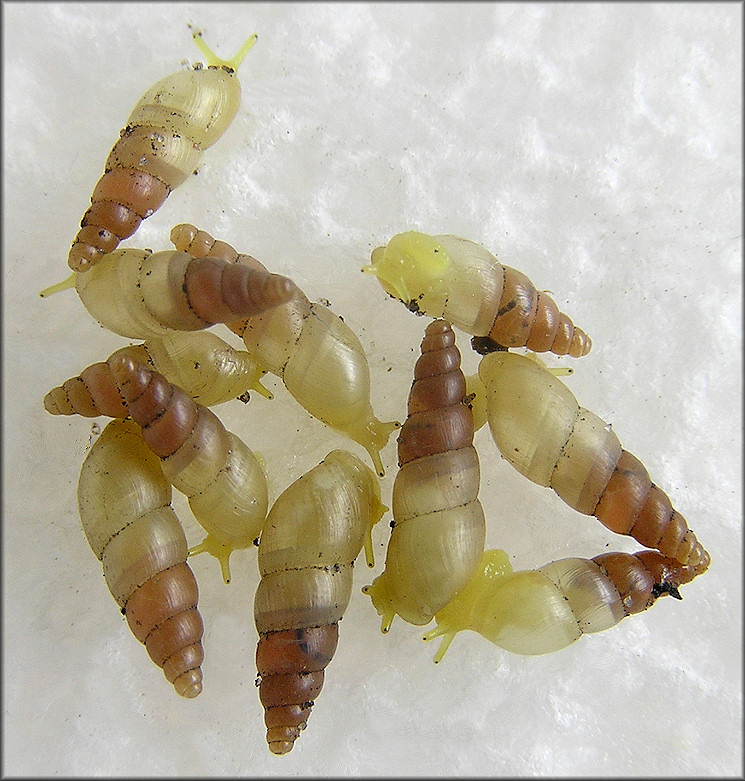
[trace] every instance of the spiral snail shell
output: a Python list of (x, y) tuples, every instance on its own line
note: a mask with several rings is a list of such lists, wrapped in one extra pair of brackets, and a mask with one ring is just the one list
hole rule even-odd
[(211, 332), (198, 331), (194, 332), (175, 332), (142, 343), (121, 348), (111, 355), (107, 362), (98, 362), (87, 367), (76, 377), (69, 379), (46, 394), (43, 401), (46, 410), (53, 415), (68, 415), (126, 417), (128, 413), (110, 370), (109, 362), (119, 354), (126, 354), (164, 375), (169, 381), (181, 387), (197, 402), (209, 407), (242, 395), (251, 389), (271, 398), (271, 394), (259, 382), (263, 373), (246, 352), (233, 349), (230, 345)]
[(158, 459), (144, 443), (138, 427), (131, 421), (114, 420), (110, 422), (93, 445), (81, 468), (78, 485), (78, 503), (83, 530), (92, 549), (103, 565), (103, 573), (110, 592), (124, 612), (130, 629), (181, 696), (195, 698), (202, 690), (202, 620), (197, 608), (198, 586), (187, 563), (187, 543), (182, 527), (170, 504), (172, 488), (163, 475)]
[[(382, 422), (375, 416), (370, 400), (370, 372), (365, 352), (358, 338), (344, 321), (324, 305), (310, 302), (299, 289), (293, 298), (267, 311), (230, 324), (231, 329), (241, 337), (249, 353), (262, 368), (281, 378), (291, 395), (313, 416), (333, 428), (344, 433), (367, 450), (379, 476), (385, 475), (379, 451), (387, 444), (391, 433), (400, 425), (395, 422)], [(177, 249), (191, 253), (198, 257), (217, 257), (266, 272), (265, 267), (253, 257), (239, 254), (229, 245), (188, 224), (181, 224), (172, 229), (171, 238)]]
[(166, 380), (162, 375), (139, 364), (129, 355), (121, 354), (111, 358), (110, 369), (130, 416), (141, 427), (143, 439), (155, 454), (160, 457), (163, 473), (171, 484), (187, 496), (194, 516), (207, 532), (206, 539), (189, 553), (210, 552), (219, 560), (225, 581), (230, 581), (229, 558), (234, 549), (251, 547), (263, 528), (268, 504), (268, 489), (265, 475), (259, 461), (241, 439), (226, 430), (218, 418), (207, 407), (195, 403), (182, 389)]
[(382, 631), (387, 632), (396, 613), (411, 624), (425, 624), (465, 586), (479, 562), (485, 544), (485, 518), (478, 496), (480, 480), (479, 459), (473, 444), (473, 422), (470, 409), (464, 402), (466, 387), (452, 327), (442, 319), (427, 325), (408, 400), (408, 416), (398, 437), (399, 471), (394, 482), (392, 531), (387, 551), (385, 571), (362, 591), (370, 596), (377, 611), (382, 617)]
[(225, 132), (237, 113), (241, 97), (240, 85), (235, 72), (257, 39), (253, 34), (231, 60), (221, 60), (204, 43), (199, 32), (193, 38), (205, 55), (209, 67), (195, 66), (192, 70), (173, 73), (157, 82), (139, 99), (106, 162), (105, 172), (93, 191), (90, 207), (81, 221), (81, 227), (70, 249), (68, 264), (75, 272), (87, 271), (118, 246), (122, 240), (133, 235), (142, 221), (158, 210), (172, 190), (184, 182), (196, 168), (205, 149), (215, 143)]
[(254, 619), (260, 637), (256, 653), (260, 699), (265, 709), (268, 746), (274, 754), (288, 753), (306, 723), (315, 700), (323, 686), (325, 669), (334, 655), (338, 637), (338, 623), (345, 611), (351, 594), (353, 563), (364, 544), (368, 562), (372, 566), (371, 529), (388, 509), (381, 502), (378, 480), (370, 469), (353, 455), (344, 451), (331, 451), (323, 461), (289, 486), (278, 498), (271, 509), (259, 544), (258, 561), (261, 577), (254, 602)]
[(550, 351), (556, 354), (581, 357), (591, 350), (591, 341), (585, 332), (574, 326), (571, 319), (560, 311), (551, 297), (537, 290), (527, 277), (515, 269), (503, 265), (487, 250), (474, 242), (452, 235), (431, 236), (414, 230), (395, 235), (387, 245), (373, 250), (371, 264), (361, 270), (375, 275), (386, 292), (406, 304), (412, 311), (436, 318), (441, 317), (474, 337), (473, 347), (482, 353), (497, 349), (524, 346), (536, 352)]
[(613, 429), (595, 414), (580, 406), (569, 388), (537, 361), (516, 353), (496, 352), (485, 356), (480, 363), (478, 372), (486, 394), (487, 416), (492, 435), (503, 457), (534, 483), (550, 487), (570, 506), (581, 513), (594, 516), (613, 532), (631, 536), (646, 547), (657, 549), (664, 555), (703, 573), (711, 559), (681, 514), (674, 510), (668, 495), (652, 482), (644, 465), (622, 447)]
[(493, 643), (515, 654), (537, 655), (555, 652), (575, 642), (581, 635), (602, 631), (616, 625), (626, 616), (646, 610), (661, 596), (668, 594), (680, 599), (678, 587), (691, 581), (697, 574), (696, 569), (650, 550), (634, 554), (606, 553), (590, 559), (569, 558), (556, 561), (535, 570), (513, 571), (506, 553), (501, 550), (487, 550), (473, 577), (462, 591), (436, 615), (437, 627), (423, 636), (426, 641), (443, 636), (443, 641), (433, 661), (440, 662), (457, 632), (467, 629), (477, 632)]

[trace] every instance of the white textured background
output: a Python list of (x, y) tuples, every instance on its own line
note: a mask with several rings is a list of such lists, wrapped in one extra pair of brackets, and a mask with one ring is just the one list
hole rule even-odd
[[(741, 220), (742, 6), (738, 4), (82, 4), (5, 4), (4, 16), (4, 567), (4, 770), (5, 774), (110, 775), (736, 775), (742, 772)], [(532, 658), (509, 655), (472, 633), (459, 634), (441, 666), (431, 664), (436, 645), (419, 641), (421, 630), (396, 621), (389, 637), (379, 634), (379, 619), (359, 589), (373, 577), (361, 561), (337, 651), (306, 730), (289, 756), (274, 759), (267, 750), (255, 679), (252, 602), (257, 582), (255, 550), (233, 555), (234, 583), (224, 586), (214, 559), (194, 558), (205, 624), (205, 692), (194, 702), (179, 699), (126, 628), (79, 526), (75, 482), (91, 436), (91, 420), (48, 417), (40, 404), (45, 392), (125, 342), (94, 324), (71, 290), (43, 301), (37, 291), (67, 275), (66, 253), (110, 149), (136, 100), (155, 80), (199, 58), (186, 23), (201, 27), (210, 46), (227, 58), (255, 30), (260, 40), (239, 70), (245, 100), (234, 123), (200, 168), (126, 244), (165, 250), (171, 225), (189, 220), (294, 278), (312, 299), (326, 298), (357, 332), (370, 357), (374, 405), (381, 419), (402, 418), (425, 320), (414, 317), (359, 272), (374, 247), (406, 228), (455, 233), (478, 241), (524, 272), (594, 338), (594, 349), (567, 381), (581, 403), (612, 423), (626, 448), (641, 458), (712, 554), (711, 571), (683, 590), (684, 601), (661, 600), (653, 609), (551, 656)], [(518, 570), (567, 556), (636, 549), (511, 470), (484, 429), (478, 434), (489, 547), (505, 547)], [(217, 408), (224, 422), (267, 460), (273, 497), (333, 449), (347, 444), (297, 407), (276, 380), (267, 379), (277, 398)], [(389, 498), (397, 460), (393, 441), (385, 451), (384, 498)], [(388, 530), (386, 521), (376, 529), (377, 573), (382, 569)], [(176, 502), (192, 544), (202, 536), (181, 499)], [(477, 359), (462, 337), (465, 369), (474, 372)]]

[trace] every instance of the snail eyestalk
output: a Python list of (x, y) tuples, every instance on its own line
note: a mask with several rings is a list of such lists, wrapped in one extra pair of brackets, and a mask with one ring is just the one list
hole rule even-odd
[(195, 44), (204, 55), (208, 66), (221, 67), (226, 67), (232, 70), (237, 70), (248, 53), (256, 42), (258, 37), (256, 33), (252, 34), (234, 56), (228, 60), (223, 59), (216, 55), (208, 45), (204, 41), (201, 32), (196, 32), (192, 35)]
[(77, 272), (74, 271), (69, 277), (40, 291), (39, 296), (43, 298), (68, 289), (74, 288), (76, 284)]

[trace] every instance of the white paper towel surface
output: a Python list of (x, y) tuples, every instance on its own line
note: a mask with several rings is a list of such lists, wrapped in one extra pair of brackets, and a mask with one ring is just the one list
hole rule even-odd
[[(11, 775), (735, 775), (742, 771), (741, 295), (742, 291), (742, 7), (737, 4), (446, 4), (6, 3), (3, 7), (4, 65), (4, 773)], [(566, 381), (582, 404), (612, 423), (624, 447), (642, 459), (713, 556), (710, 571), (682, 590), (683, 602), (663, 598), (647, 612), (551, 655), (528, 658), (505, 653), (474, 633), (460, 633), (440, 666), (431, 664), (436, 644), (421, 643), (422, 630), (397, 620), (386, 637), (362, 587), (383, 569), (389, 518), (375, 530), (376, 567), (372, 573), (358, 560), (351, 604), (340, 626), (340, 643), (307, 726), (290, 755), (277, 759), (267, 751), (255, 680), (252, 604), (258, 580), (255, 549), (233, 554), (233, 583), (224, 586), (213, 558), (193, 558), (205, 625), (205, 691), (195, 701), (181, 701), (129, 632), (79, 527), (76, 480), (91, 438), (91, 420), (46, 415), (40, 401), (47, 391), (127, 342), (95, 324), (71, 290), (42, 301), (38, 290), (67, 276), (66, 254), (108, 153), (136, 100), (156, 80), (201, 57), (191, 42), (189, 23), (225, 58), (255, 31), (259, 40), (240, 68), (243, 105), (226, 135), (206, 153), (198, 170), (125, 245), (165, 250), (171, 225), (191, 221), (295, 280), (312, 300), (327, 299), (358, 335), (369, 356), (374, 408), (382, 420), (402, 419), (426, 318), (415, 318), (359, 270), (374, 248), (405, 229), (458, 234), (481, 243), (546, 290), (595, 343), (587, 358), (548, 360), (577, 369)], [(555, 559), (639, 548), (565, 505), (553, 492), (530, 483), (501, 459), (487, 429), (477, 433), (489, 547), (504, 547), (516, 569), (535, 568)], [(365, 453), (305, 414), (276, 380), (266, 379), (276, 398), (226, 403), (215, 412), (266, 461), (273, 498), (337, 446)], [(389, 499), (397, 464), (394, 441), (384, 451), (383, 497)], [(174, 500), (192, 545), (202, 537), (181, 497)], [(457, 336), (467, 373), (478, 366), (466, 335)]]

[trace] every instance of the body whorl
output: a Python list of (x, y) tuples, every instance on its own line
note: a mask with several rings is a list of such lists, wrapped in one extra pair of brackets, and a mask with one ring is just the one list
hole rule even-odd
[(399, 469), (393, 488), (393, 527), (388, 547), (385, 571), (365, 590), (383, 620), (383, 631), (387, 631), (396, 613), (412, 624), (426, 624), (468, 581), (483, 551), (485, 538), (485, 520), (478, 496), (480, 477), (478, 457), (473, 446), (473, 422), (471, 412), (464, 400), (466, 393), (465, 379), (460, 367), (460, 356), (451, 326), (442, 320), (429, 323), (421, 347), (421, 354), (415, 365), (413, 382), (408, 399), (408, 416), (398, 437)]
[(315, 700), (323, 685), (325, 670), (335, 652), (338, 636), (338, 624), (346, 609), (351, 593), (353, 564), (363, 545), (371, 555), (370, 531), (387, 509), (381, 503), (378, 481), (373, 472), (354, 456), (343, 451), (333, 451), (320, 464), (297, 480), (282, 493), (271, 509), (259, 546), (258, 562), (262, 578), (256, 593), (254, 615), (259, 638), (256, 659), (259, 676), (259, 696), (264, 707), (269, 749), (276, 754), (288, 753), (305, 725)]
[[(250, 355), (266, 370), (281, 378), (291, 395), (313, 416), (357, 442), (367, 450), (379, 475), (384, 475), (380, 451), (386, 445), (391, 434), (399, 425), (395, 422), (382, 422), (375, 416), (370, 400), (370, 373), (367, 358), (359, 339), (345, 322), (328, 307), (311, 301), (299, 289), (292, 299), (274, 308), (231, 324), (230, 328), (241, 337)], [(264, 266), (252, 256), (238, 254), (231, 246), (188, 224), (181, 224), (172, 229), (171, 240), (178, 249), (203, 257), (208, 256), (267, 272)]]
[(207, 532), (207, 539), (191, 553), (206, 551), (216, 556), (222, 565), (224, 579), (229, 580), (229, 557), (233, 550), (251, 546), (263, 527), (268, 503), (268, 489), (263, 469), (250, 449), (235, 435), (227, 431), (217, 417), (206, 407), (196, 403), (180, 388), (167, 380), (160, 374), (138, 363), (129, 355), (117, 355), (110, 362), (111, 372), (132, 418), (141, 428), (143, 438), (152, 451), (161, 459), (161, 467), (168, 480), (187, 497), (194, 516)]
[(500, 352), (484, 356), (479, 367), (479, 375), (486, 392), (487, 415), (492, 435), (503, 457), (533, 482), (550, 487), (571, 507), (584, 514), (593, 515), (612, 531), (631, 536), (646, 547), (656, 548), (664, 555), (702, 572), (709, 566), (710, 558), (681, 514), (674, 510), (666, 493), (653, 484), (643, 464), (622, 447), (612, 427), (592, 412), (580, 406), (568, 387), (539, 363), (519, 354)]
[(614, 626), (627, 616), (646, 610), (661, 596), (669, 594), (681, 600), (677, 587), (691, 581), (697, 574), (696, 568), (666, 557), (656, 551), (643, 551), (635, 554), (607, 553), (590, 559), (570, 558), (559, 560), (534, 570), (513, 571), (505, 551), (490, 550), (485, 552), (472, 578), (462, 591), (436, 615), (437, 627), (423, 636), (426, 641), (442, 636), (443, 642), (435, 657), (435, 663), (441, 660), (457, 632), (466, 629), (477, 632), (493, 643), (513, 653), (528, 655), (537, 655), (555, 652), (578, 640), (581, 635), (603, 631)]
[(74, 271), (85, 272), (101, 260), (104, 255), (115, 250), (122, 240), (133, 235), (142, 221), (159, 209), (172, 190), (184, 182), (197, 168), (204, 150), (216, 142), (229, 127), (240, 105), (241, 91), (235, 71), (257, 38), (253, 35), (231, 61), (219, 60), (196, 35), (195, 40), (208, 57), (209, 67), (195, 66), (192, 70), (179, 71), (158, 81), (139, 99), (106, 162), (104, 174), (94, 188), (90, 205), (81, 222), (81, 227), (70, 249), (68, 264)]
[(191, 699), (201, 692), (203, 650), (201, 643), (203, 624), (197, 608), (198, 590), (193, 574), (186, 563), (187, 547), (184, 532), (170, 504), (171, 486), (163, 475), (157, 458), (143, 442), (139, 429), (132, 421), (115, 420), (109, 423), (91, 449), (82, 466), (78, 486), (78, 500), (82, 525), (90, 546), (103, 565), (104, 577), (112, 595), (124, 612), (132, 632), (146, 647), (153, 661), (159, 666), (180, 695)]

